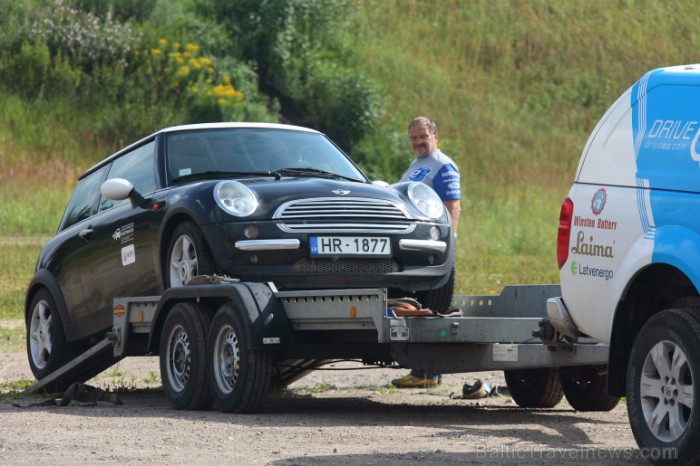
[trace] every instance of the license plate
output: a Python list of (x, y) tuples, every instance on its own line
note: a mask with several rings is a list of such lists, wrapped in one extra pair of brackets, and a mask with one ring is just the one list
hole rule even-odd
[(311, 251), (311, 256), (335, 255), (355, 255), (378, 257), (391, 257), (391, 243), (388, 237), (361, 237), (345, 236), (341, 237), (331, 236), (312, 236), (310, 239)]

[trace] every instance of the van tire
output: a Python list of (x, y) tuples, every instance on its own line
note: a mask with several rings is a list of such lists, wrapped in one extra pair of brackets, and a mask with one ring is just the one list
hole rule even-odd
[(609, 411), (616, 407), (620, 400), (620, 396), (612, 396), (607, 393), (607, 368), (604, 366), (577, 366), (571, 367), (560, 368), (559, 372), (560, 376), (560, 380), (564, 394), (569, 404), (577, 411)]
[[(626, 391), (629, 422), (639, 447), (650, 453), (649, 460), (658, 465), (685, 464), (698, 464), (700, 460), (700, 445), (697, 441), (700, 436), (700, 381), (700, 311), (691, 309), (670, 309), (655, 314), (643, 326), (634, 341), (628, 364)], [(649, 428), (648, 422), (652, 417), (658, 419), (653, 430)], [(692, 395), (692, 406), (683, 403), (683, 392), (686, 400)], [(672, 426), (680, 427), (676, 431)]]
[(538, 369), (508, 370), (504, 371), (505, 379), (509, 392), (516, 404), (523, 408), (550, 408), (555, 406), (560, 402), (563, 397), (563, 390), (560, 382), (559, 373), (556, 368), (541, 368)]

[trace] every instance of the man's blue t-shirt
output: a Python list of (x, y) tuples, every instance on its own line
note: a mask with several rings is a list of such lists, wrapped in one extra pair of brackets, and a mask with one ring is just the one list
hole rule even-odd
[(413, 181), (418, 182), (422, 182), (434, 189), (434, 190), (443, 201), (453, 200), (457, 200), (461, 198), (460, 185), (460, 174), (456, 165), (452, 159), (437, 149), (424, 158), (415, 158), (401, 178), (399, 182)]

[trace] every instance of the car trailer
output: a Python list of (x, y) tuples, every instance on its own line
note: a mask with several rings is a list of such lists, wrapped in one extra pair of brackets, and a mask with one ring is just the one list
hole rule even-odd
[(285, 386), (323, 365), (339, 360), (356, 359), (369, 366), (397, 366), (443, 373), (462, 373), (503, 369), (510, 394), (520, 407), (554, 407), (564, 396), (576, 410), (601, 411), (611, 410), (620, 399), (605, 392), (608, 345), (580, 338), (574, 341), (556, 331), (547, 315), (547, 299), (561, 294), (558, 285), (506, 286), (500, 295), (458, 296), (452, 300), (458, 315), (418, 317), (397, 316), (389, 305), (387, 289), (363, 289), (279, 291), (272, 283), (239, 282), (226, 277), (198, 276), (195, 284), (166, 290), (162, 296), (114, 298), (113, 326), (103, 340), (61, 368), (29, 387), (28, 392), (59, 391), (86, 375), (85, 364), (103, 370), (127, 356), (159, 355), (163, 389), (170, 402), (178, 409), (206, 409), (215, 404), (222, 412), (256, 412), (272, 386)]

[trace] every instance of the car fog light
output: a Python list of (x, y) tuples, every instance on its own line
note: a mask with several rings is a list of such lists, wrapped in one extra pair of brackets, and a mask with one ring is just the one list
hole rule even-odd
[(430, 230), (430, 237), (432, 240), (436, 240), (438, 239), (440, 235), (440, 231), (438, 227), (436, 226), (432, 226)]
[(430, 265), (433, 265), (435, 262), (435, 257), (436, 256), (433, 255), (429, 256), (428, 261)]
[(256, 255), (252, 255), (249, 260), (250, 264), (254, 265), (258, 263), (258, 256)]
[(253, 239), (257, 237), (259, 233), (257, 226), (253, 225), (247, 225), (244, 230), (244, 236), (249, 239)]

